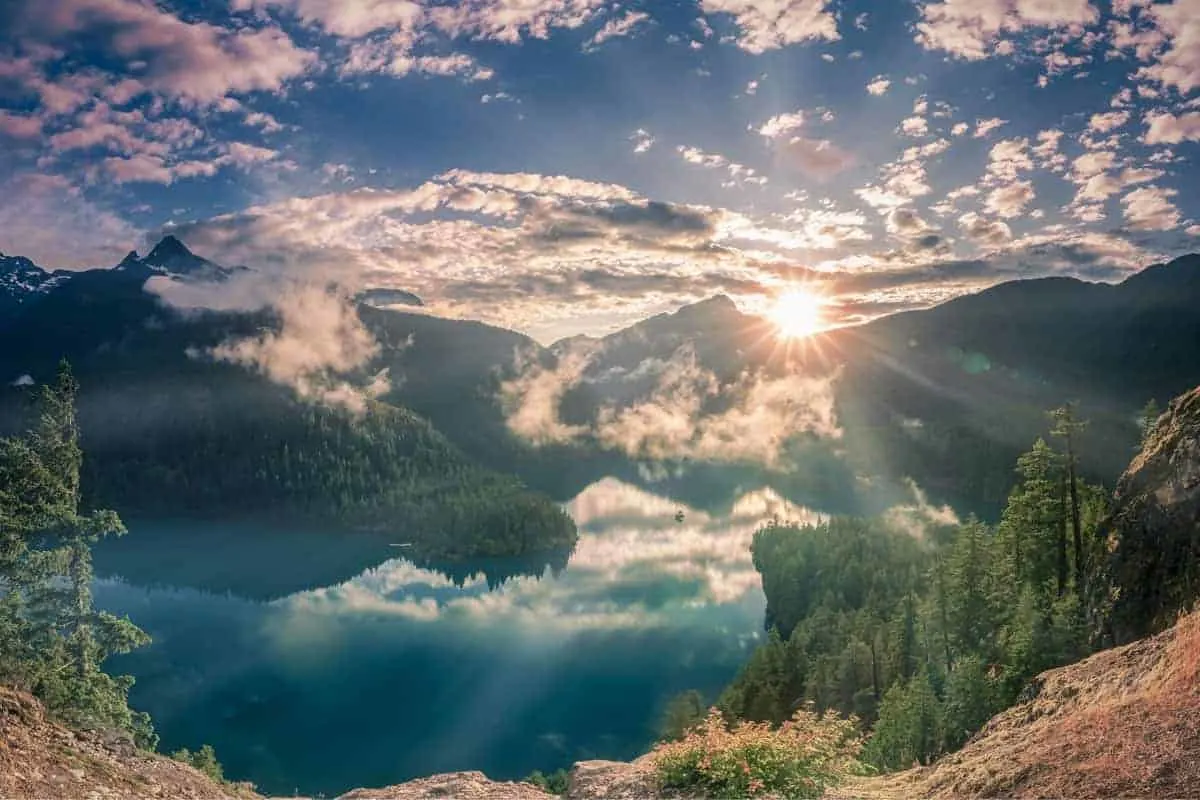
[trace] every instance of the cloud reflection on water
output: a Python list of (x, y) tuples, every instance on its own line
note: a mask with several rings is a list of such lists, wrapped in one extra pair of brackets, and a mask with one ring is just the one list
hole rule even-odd
[(482, 571), (458, 585), (436, 570), (421, 568), (403, 559), (392, 559), (342, 584), (299, 593), (277, 602), (278, 607), (294, 614), (341, 614), (357, 612), (396, 615), (419, 621), (452, 620), (481, 624), (526, 623), (541, 629), (614, 628), (660, 624), (704, 623), (700, 615), (716, 606), (739, 604), (761, 609), (760, 579), (752, 566), (749, 549), (754, 532), (768, 519), (814, 523), (819, 515), (787, 501), (769, 488), (743, 494), (727, 515), (716, 516), (649, 493), (611, 477), (590, 485), (566, 506), (580, 528), (580, 541), (568, 567), (561, 575), (519, 576), (490, 591)]

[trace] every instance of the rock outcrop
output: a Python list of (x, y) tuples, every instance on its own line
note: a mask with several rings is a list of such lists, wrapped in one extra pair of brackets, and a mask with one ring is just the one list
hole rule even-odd
[(0, 687), (0, 798), (7, 800), (46, 800), (54, 798), (88, 798), (92, 800), (125, 800), (129, 798), (161, 798), (165, 800), (248, 800), (258, 797), (246, 785), (218, 784), (194, 768), (166, 757), (138, 750), (125, 738), (72, 731), (50, 720), (41, 705), (27, 694)]
[(1173, 623), (1180, 612), (1190, 610), (1200, 597), (1200, 387), (1171, 401), (1168, 411), (1159, 418), (1144, 446), (1121, 477), (1115, 493), (1115, 507), (1108, 526), (1107, 585), (1108, 592), (1106, 621), (1115, 642), (1126, 642), (1157, 631)]

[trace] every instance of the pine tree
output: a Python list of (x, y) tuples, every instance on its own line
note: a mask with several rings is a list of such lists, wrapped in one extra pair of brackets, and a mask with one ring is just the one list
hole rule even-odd
[(130, 711), (126, 701), (132, 678), (114, 678), (99, 668), (110, 654), (127, 652), (150, 641), (144, 633), (130, 622), (92, 607), (92, 544), (104, 535), (125, 533), (117, 514), (107, 510), (80, 515), (80, 471), (83, 460), (75, 414), (76, 383), (67, 364), (62, 364), (55, 387), (42, 387), (35, 424), (25, 437), (0, 440), (0, 518), (0, 581), (8, 588), (0, 607), (0, 679), (30, 690), (57, 716), (80, 726), (126, 729), (144, 746), (153, 746), (156, 740), (147, 716)]
[(1070, 500), (1070, 518), (1075, 557), (1075, 580), (1076, 592), (1081, 596), (1086, 595), (1086, 567), (1084, 563), (1084, 549), (1082, 537), (1081, 510), (1078, 475), (1078, 460), (1076, 451), (1077, 435), (1086, 426), (1086, 422), (1076, 421), (1074, 404), (1069, 403), (1049, 413), (1055, 424), (1050, 435), (1063, 439), (1067, 488)]

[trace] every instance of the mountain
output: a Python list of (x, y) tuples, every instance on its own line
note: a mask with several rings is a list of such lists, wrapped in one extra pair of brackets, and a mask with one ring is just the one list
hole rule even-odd
[(1106, 606), (1108, 633), (1121, 643), (1161, 629), (1200, 600), (1200, 386), (1172, 401), (1150, 431), (1143, 448), (1118, 481), (1114, 508), (1108, 522)]
[[(1124, 467), (1138, 439), (1137, 412), (1150, 399), (1166, 400), (1200, 381), (1200, 254), (1150, 267), (1115, 285), (1060, 278), (1013, 281), (927, 309), (896, 314), (859, 326), (830, 330), (781, 347), (768, 322), (740, 312), (729, 299), (721, 296), (646, 320), (603, 338), (562, 341), (550, 348), (556, 353), (590, 352), (581, 384), (563, 398), (571, 423), (593, 420), (600, 408), (635, 405), (657, 390), (665, 363), (695, 362), (725, 388), (746, 370), (773, 376), (836, 377), (833, 383), (842, 438), (826, 448), (878, 489), (880, 479), (896, 483), (910, 476), (935, 500), (990, 517), (1000, 508), (1013, 482), (1012, 463), (1048, 426), (1046, 410), (1077, 401), (1079, 417), (1091, 421), (1079, 440), (1084, 473), (1111, 484)], [(721, 410), (725, 392), (705, 398), (705, 409)]]
[[(116, 508), (128, 517), (249, 519), (261, 522), (413, 531), (405, 536), (417, 545), (415, 555), (450, 557), (513, 555), (572, 546), (574, 526), (554, 503), (525, 489), (519, 480), (475, 463), (431, 424), (392, 398), (370, 403), (361, 415), (299, 401), (292, 391), (240, 366), (194, 356), (230, 340), (256, 336), (281, 324), (273, 312), (179, 314), (142, 289), (149, 276), (167, 274), (220, 279), (230, 271), (191, 254), (178, 240), (167, 238), (142, 259), (131, 255), (114, 269), (77, 272), (47, 292), (27, 295), (18, 312), (0, 322), (0, 376), (31, 375), (38, 383), (52, 380), (59, 359), (68, 358), (82, 387), (78, 403), (85, 460), (87, 502)], [(22, 386), (0, 391), (0, 430), (19, 431), (28, 391)], [(394, 334), (408, 342), (411, 328)], [(390, 314), (363, 306), (364, 313)]]
[[(393, 386), (383, 401), (415, 410), (473, 460), (495, 470), (509, 471), (562, 500), (605, 473), (645, 482), (636, 460), (600, 437), (586, 434), (571, 442), (533, 447), (512, 434), (498, 397), (503, 382), (518, 375), (517, 363), (552, 369), (586, 352), (586, 361), (563, 395), (558, 409), (563, 422), (591, 431), (599, 416), (653, 399), (660, 405), (678, 399), (674, 387), (660, 387), (671, 366), (690, 364), (695, 376), (715, 383), (699, 393), (698, 419), (722, 415), (735, 402), (747, 373), (766, 377), (777, 400), (799, 392), (791, 379), (831, 380), (840, 437), (794, 436), (777, 463), (686, 458), (686, 470), (671, 470), (655, 487), (705, 507), (731, 500), (746, 486), (772, 486), (796, 501), (852, 513), (872, 511), (862, 504), (907, 495), (906, 480), (912, 478), (933, 502), (992, 517), (1002, 505), (1013, 482), (1012, 463), (1048, 427), (1045, 410), (1078, 400), (1080, 417), (1091, 421), (1079, 442), (1083, 470), (1092, 480), (1115, 482), (1138, 438), (1137, 411), (1151, 398), (1162, 400), (1200, 382), (1200, 353), (1190, 344), (1200, 339), (1200, 256), (1189, 256), (1139, 272), (1116, 286), (1059, 278), (1011, 282), (928, 309), (894, 315), (860, 326), (828, 331), (782, 346), (771, 324), (721, 296), (647, 319), (605, 337), (574, 337), (544, 349), (524, 335), (475, 322), (438, 318), (406, 308), (420, 299), (400, 290), (368, 290), (358, 297), (357, 314), (382, 347), (365, 372), (389, 368)], [(206, 347), (277, 324), (267, 313), (182, 318), (141, 290), (146, 278), (167, 273), (183, 280), (220, 280), (233, 272), (191, 253), (177, 238), (166, 237), (144, 258), (132, 253), (116, 269), (79, 272), (57, 277), (22, 280), (15, 313), (0, 315), (0, 344), (14, 343), (0, 354), (0, 382), (45, 373), (65, 353), (94, 381), (141, 385), (151, 380), (158, 364), (176, 363), (188, 347)], [(176, 365), (185, 372), (212, 368), (191, 362)], [(768, 414), (759, 427), (777, 424)]]
[(65, 279), (70, 273), (60, 272), (51, 273), (39, 267), (27, 258), (19, 256), (6, 256), (0, 252), (0, 321), (16, 314), (22, 305), (33, 301), (51, 290)]

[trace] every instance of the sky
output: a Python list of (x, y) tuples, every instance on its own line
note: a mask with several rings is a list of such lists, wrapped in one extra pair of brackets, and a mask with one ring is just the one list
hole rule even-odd
[(410, 290), (433, 312), (519, 329), (545, 342), (576, 333), (602, 334), (649, 315), (724, 292), (749, 312), (769, 309), (774, 297), (800, 286), (825, 298), (825, 324), (846, 324), (933, 303), (1012, 278), (1063, 275), (1112, 281), (1173, 255), (1200, 250), (1200, 0), (886, 0), (709, 0), (631, 3), (608, 0), (358, 0), (162, 0), (10, 0), (0, 5), (0, 250), (55, 269), (109, 266), (171, 231), (201, 255), (292, 279)]

